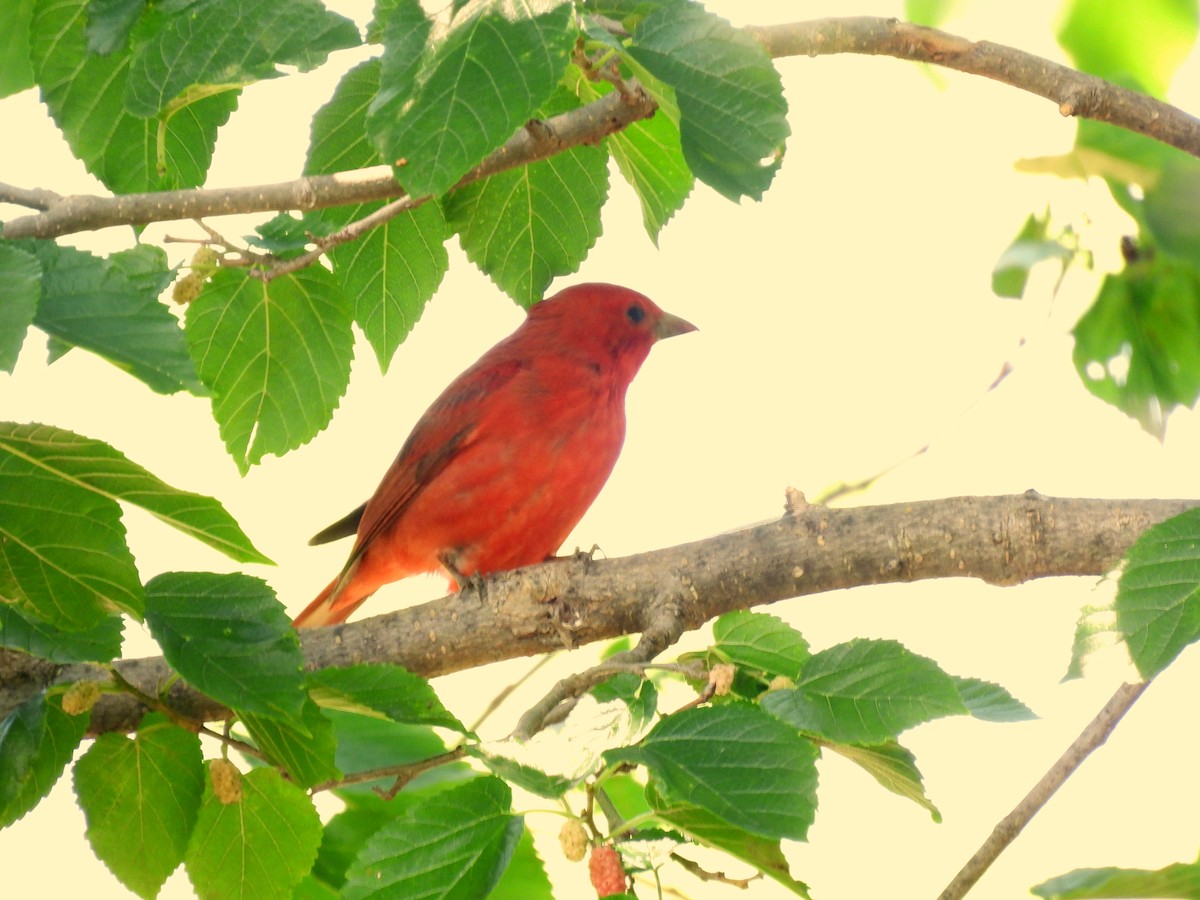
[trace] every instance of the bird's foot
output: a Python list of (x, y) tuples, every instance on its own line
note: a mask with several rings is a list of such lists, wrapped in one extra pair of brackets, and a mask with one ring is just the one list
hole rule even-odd
[(602, 549), (599, 544), (593, 544), (591, 548), (587, 550), (577, 547), (573, 553), (562, 557), (550, 557), (549, 559), (572, 560), (583, 563), (583, 570), (585, 574), (589, 571), (590, 565), (596, 557), (596, 553), (603, 553)]
[(465, 576), (459, 569), (457, 553), (447, 552), (439, 556), (439, 561), (453, 580), (460, 596), (468, 589), (473, 589), (480, 601), (486, 601), (486, 589), (484, 577), (477, 572)]

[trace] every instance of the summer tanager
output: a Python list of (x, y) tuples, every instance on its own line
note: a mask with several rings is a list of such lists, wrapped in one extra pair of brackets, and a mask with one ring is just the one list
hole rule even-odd
[(456, 589), (470, 578), (541, 562), (552, 556), (596, 498), (618, 458), (625, 434), (625, 394), (655, 340), (696, 330), (694, 325), (663, 311), (641, 293), (609, 284), (580, 284), (535, 305), (521, 325), (452, 382), (422, 416), (368, 502), (311, 539), (316, 544), (355, 534), (355, 544), (341, 572), (293, 622), (297, 628), (341, 623), (381, 586), (414, 574), (445, 570)]

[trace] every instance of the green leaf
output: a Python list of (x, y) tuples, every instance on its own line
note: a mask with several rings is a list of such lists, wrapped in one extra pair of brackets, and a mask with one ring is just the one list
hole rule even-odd
[(803, 840), (814, 817), (816, 805), (816, 747), (781, 722), (751, 704), (737, 703), (719, 707), (688, 709), (665, 718), (636, 746), (607, 751), (604, 757), (609, 764), (623, 762), (645, 765), (666, 801), (701, 807), (734, 827), (764, 837)]
[(981, 720), (996, 722), (1007, 722), (1030, 721), (1039, 717), (1023, 703), (1015, 698), (1004, 688), (997, 684), (979, 679), (951, 676), (970, 715)]
[(100, 735), (74, 768), (74, 787), (88, 824), (87, 836), (94, 852), (127, 888), (143, 897), (153, 898), (182, 859), (198, 814), (205, 781), (199, 737), (168, 722), (165, 717), (155, 714), (145, 717), (134, 739), (111, 733)]
[(772, 840), (752, 834), (731, 825), (706, 810), (662, 798), (652, 783), (646, 789), (646, 794), (659, 819), (683, 832), (700, 844), (715, 848), (749, 864), (798, 896), (809, 900), (810, 896), (808, 886), (792, 877), (786, 857), (783, 853), (778, 839)]
[(906, 748), (894, 740), (868, 746), (832, 743), (829, 748), (852, 761), (869, 773), (881, 786), (900, 796), (911, 800), (929, 811), (934, 821), (940, 823), (942, 819), (941, 813), (926, 795), (922, 777), (916, 765), (915, 756)]
[(771, 691), (762, 698), (763, 708), (794, 727), (838, 743), (883, 743), (910, 727), (940, 717), (968, 712), (954, 681), (931, 660), (911, 652), (895, 641), (855, 639), (814, 654), (804, 667), (794, 689)]
[(1193, 0), (1146, 0), (1132, 7), (1110, 0), (1071, 0), (1066, 4), (1058, 29), (1058, 41), (1080, 70), (1111, 80), (1136, 83), (1142, 90), (1159, 97), (1164, 95), (1178, 66), (1186, 59), (1195, 41), (1197, 30), (1197, 6)]
[(124, 97), (129, 79), (130, 54), (125, 49), (103, 57), (87, 53), (86, 28), (89, 0), (61, 0), (36, 4), (31, 33), (31, 57), (42, 96), (73, 152), (114, 194), (195, 187), (204, 182), (218, 130), (237, 106), (237, 92), (229, 92), (200, 99), (169, 119), (160, 140), (159, 120), (133, 116), (124, 109)]
[(0, 828), (6, 827), (21, 818), (49, 793), (84, 736), (89, 719), (88, 715), (71, 716), (62, 711), (60, 698), (39, 694), (24, 703), (0, 723)]
[(40, 282), (43, 270), (36, 257), (22, 249), (9, 245), (0, 245), (0, 370), (12, 374), (29, 326), (33, 323), (41, 293)]
[[(443, 754), (447, 748), (446, 742), (431, 726), (402, 724), (392, 721), (327, 709), (322, 713), (334, 723), (337, 742), (336, 765), (342, 772), (353, 773), (425, 760)], [(406, 786), (405, 794), (417, 786), (457, 777), (460, 767), (451, 764), (437, 767), (418, 776)], [(385, 777), (376, 781), (349, 785), (339, 789), (339, 795), (374, 795), (374, 787), (390, 788), (395, 779)]]
[[(449, 266), (449, 255), (444, 244), (450, 233), (439, 204), (430, 202), (372, 229), (359, 239), (333, 248), (329, 257), (346, 293), (355, 299), (354, 317), (374, 349), (381, 371), (386, 372), (397, 347), (406, 339), (438, 287)], [(365, 216), (371, 209), (363, 207), (362, 212)]]
[(159, 575), (146, 584), (146, 620), (169, 665), (194, 687), (221, 703), (237, 710), (300, 726), (300, 717), (307, 697), (304, 691), (304, 661), (298, 638), (283, 607), (264, 581), (239, 574), (224, 575), (178, 572)]
[(1069, 265), (1077, 257), (1078, 249), (1068, 244), (1068, 237), (1073, 236), (1069, 229), (1060, 235), (1051, 236), (1049, 210), (1042, 215), (1030, 214), (1020, 231), (995, 264), (992, 275), (992, 290), (997, 296), (1018, 299), (1023, 296), (1030, 273), (1038, 265), (1047, 261), (1057, 261), (1059, 265), (1059, 285)]
[(513, 752), (510, 747), (498, 752), (473, 746), (468, 752), (483, 763), (490, 771), (508, 783), (537, 796), (549, 799), (558, 799), (580, 783), (590, 772), (576, 775), (575, 777), (546, 771), (535, 762), (526, 762), (517, 756), (508, 754)]
[(144, 603), (142, 587), (126, 542), (118, 505), (69, 473), (60, 472), (45, 460), (53, 455), (46, 443), (62, 435), (77, 436), (42, 426), (0, 423), (0, 598), (15, 605), (22, 616), (43, 622), (56, 630), (75, 632), (97, 630), (105, 618), (120, 610), (140, 618)]
[[(373, 148), (395, 139), (394, 121), (410, 110), (422, 77), (428, 75), (427, 49), (433, 24), (418, 0), (391, 0), (376, 6), (376, 20), (373, 24), (384, 50), (374, 69), (375, 89), (373, 96), (365, 98), (366, 105), (357, 116), (356, 141), (367, 135)], [(385, 157), (399, 166), (398, 157)], [(386, 158), (372, 151), (381, 160)]]
[(21, 614), (13, 604), (0, 603), (0, 646), (16, 649), (32, 655), (58, 663), (86, 662), (109, 662), (121, 653), (123, 622), (118, 616), (107, 616), (92, 628), (79, 631), (65, 631), (42, 621)]
[(1194, 158), (1183, 161), (1170, 160), (1162, 169), (1156, 184), (1145, 192), (1143, 207), (1144, 220), (1153, 235), (1155, 246), (1166, 253), (1188, 260), (1200, 258), (1200, 225), (1196, 220), (1194, 212), (1200, 202), (1200, 166)]
[(554, 892), (543, 863), (536, 850), (531, 833), (524, 829), (509, 863), (495, 888), (488, 895), (488, 900), (554, 900)]
[(429, 770), (408, 783), (402, 792), (387, 801), (372, 791), (352, 792), (344, 788), (336, 791), (336, 795), (346, 803), (346, 809), (332, 818), (325, 826), (322, 842), (313, 871), (323, 882), (339, 889), (345, 884), (346, 872), (368, 840), (384, 825), (404, 816), (410, 810), (438, 794), (479, 778), (479, 773), (466, 765), (453, 764)]
[(572, 4), (563, 0), (472, 0), (457, 10), (449, 27), (416, 64), (417, 39), (406, 26), (416, 19), (412, 3), (404, 5), (403, 24), (385, 23), (385, 67), (379, 96), (368, 117), (368, 131), (382, 158), (390, 162), (405, 160), (398, 173), (410, 195), (442, 195), (487, 154), (504, 142), (551, 97), (566, 66), (575, 38)]
[[(42, 297), (33, 323), (56, 339), (91, 351), (145, 382), (152, 389), (163, 394), (184, 390), (205, 393), (188, 353), (179, 321), (158, 298), (158, 281), (151, 281), (143, 271), (131, 278), (135, 256), (105, 259), (80, 250), (44, 241), (25, 242), (23, 246), (31, 248), (43, 266)], [(166, 273), (165, 256), (160, 249), (148, 247), (137, 255), (144, 266), (147, 253), (158, 262), (159, 279)]]
[(363, 664), (344, 668), (327, 668), (310, 673), (308, 682), (312, 696), (322, 706), (356, 712), (370, 711), (398, 722), (433, 725), (465, 733), (466, 727), (446, 709), (427, 680), (397, 665)]
[(1167, 667), (1183, 649), (1200, 637), (1200, 510), (1190, 510), (1145, 530), (1126, 552), (1126, 564), (1119, 577), (1118, 591), (1114, 604), (1117, 628), (1123, 635), (1133, 661), (1144, 679), (1150, 679)]
[(651, 686), (650, 693), (639, 690), (636, 695), (615, 689), (586, 694), (574, 705), (566, 719), (542, 730), (528, 740), (511, 738), (483, 743), (468, 751), (503, 778), (543, 797), (556, 798), (601, 768), (601, 754), (606, 748), (628, 745), (643, 732), (650, 716), (651, 705), (656, 702), (657, 692)]
[(1192, 406), (1200, 395), (1200, 275), (1189, 265), (1158, 255), (1129, 264), (1123, 271), (1106, 277), (1091, 308), (1080, 318), (1074, 329), (1073, 363), (1089, 391), (1139, 421), (1143, 428), (1161, 440), (1169, 414), (1176, 405)]
[[(605, 143), (620, 171), (639, 199), (645, 229), (656, 246), (661, 229), (681, 207), (692, 190), (694, 178), (683, 156), (677, 114), (674, 119), (660, 109), (659, 113), (647, 120), (636, 122), (609, 136)], [(573, 90), (584, 103), (591, 102), (614, 90), (611, 83), (590, 81), (573, 68), (570, 72)]]
[(772, 615), (747, 611), (738, 611), (720, 616), (713, 624), (714, 648), (721, 657), (738, 666), (761, 672), (768, 679), (781, 675), (794, 680), (799, 679), (802, 668), (811, 656), (808, 644), (799, 632)]
[(242, 272), (219, 270), (201, 296), (188, 306), (187, 337), (200, 377), (213, 392), (213, 412), (228, 450), (242, 474), (268, 454), (281, 455), (307, 442), (327, 425), (347, 385), (353, 350), (350, 304), (327, 270), (316, 266), (265, 283)]
[(1106, 601), (1093, 605), (1086, 605), (1082, 608), (1076, 626), (1071, 657), (1064, 681), (1083, 677), (1085, 664), (1093, 654), (1122, 642), (1123, 638), (1116, 624), (1116, 614), (1111, 601)]
[[(448, 269), (449, 257), (444, 244), (449, 232), (439, 205), (427, 203), (367, 231), (356, 240), (333, 248), (329, 254), (335, 273), (347, 295), (354, 298), (354, 318), (373, 347), (382, 371), (386, 370), (398, 346), (406, 339)], [(339, 84), (332, 99), (314, 116), (312, 139), (305, 174), (329, 173), (380, 164), (381, 159), (365, 136), (366, 109), (378, 90), (380, 62), (372, 59), (352, 69)], [(319, 215), (332, 231), (376, 211), (383, 204), (375, 203), (321, 210)]]
[(6, 37), (0, 44), (0, 99), (34, 86), (34, 77), (30, 61), (30, 30), (34, 0), (9, 0), (0, 6), (0, 33)]
[(938, 27), (957, 13), (958, 9), (965, 5), (964, 0), (905, 0), (905, 8), (904, 17), (907, 21), (929, 27)]
[(785, 142), (790, 132), (781, 80), (764, 48), (748, 34), (689, 0), (667, 1), (644, 18), (637, 29), (628, 53), (652, 74), (674, 89), (680, 113), (681, 143), (685, 159), (695, 176), (734, 202), (745, 196), (761, 199), (780, 164)]
[(242, 712), (239, 718), (248, 731), (254, 744), (266, 754), (269, 760), (284, 769), (292, 781), (305, 788), (341, 778), (342, 773), (335, 764), (336, 742), (333, 723), (325, 717), (315, 703), (306, 700), (300, 717), (301, 729), (288, 722), (280, 722), (263, 716)]
[(1200, 895), (1200, 863), (1176, 863), (1157, 870), (1129, 869), (1114, 867), (1076, 870), (1056, 877), (1030, 888), (1031, 893), (1049, 900), (1099, 900), (1103, 898), (1142, 898), (1192, 900)]
[[(352, 805), (336, 815), (325, 824), (321, 843), (313, 870), (313, 875), (338, 890), (345, 884), (345, 873), (362, 847), (378, 830), (404, 812), (408, 807), (406, 792), (397, 796), (398, 803), (366, 803), (361, 806)], [(364, 799), (370, 799), (368, 795), (363, 795)]]
[(87, 48), (90, 54), (105, 55), (122, 49), (127, 45), (132, 29), (146, 5), (145, 0), (90, 0), (87, 12)]
[(131, 114), (148, 118), (157, 116), (180, 98), (187, 104), (189, 95), (205, 96), (219, 90), (236, 88), (280, 74), (277, 64), (293, 65), (305, 72), (322, 64), (331, 51), (356, 46), (361, 42), (357, 27), (351, 20), (327, 10), (318, 0), (259, 0), (250, 4), (240, 0), (202, 0), (172, 12), (148, 12), (138, 27), (124, 104)]
[(289, 259), (299, 256), (312, 246), (310, 232), (322, 224), (316, 216), (306, 214), (304, 219), (284, 211), (255, 227), (255, 234), (246, 236), (247, 243), (254, 247), (264, 250), (281, 259)]
[[(601, 148), (581, 146), (525, 167), (508, 170), (457, 190), (445, 199), (445, 214), (450, 227), (458, 233), (466, 256), (512, 298), (527, 308), (539, 300), (555, 277), (575, 272), (601, 233), (600, 213), (608, 193), (607, 159)], [(563, 90), (543, 113), (548, 115), (579, 105), (574, 96)]]
[[(381, 164), (382, 160), (364, 133), (367, 109), (379, 90), (381, 62), (377, 59), (370, 59), (355, 66), (341, 78), (331, 98), (313, 115), (310, 142), (303, 174), (327, 174)], [(344, 224), (357, 217), (354, 212), (360, 205), (319, 210), (318, 214), (330, 221)]]
[(653, 682), (632, 673), (621, 673), (589, 689), (589, 694), (602, 705), (613, 700), (619, 700), (625, 704), (631, 716), (630, 728), (633, 734), (639, 733), (651, 724), (657, 712), (658, 692)]
[(242, 776), (243, 795), (240, 801), (224, 805), (214, 795), (210, 783), (206, 787), (199, 817), (185, 856), (188, 874), (201, 900), (223, 900), (230, 897), (291, 898), (293, 889), (312, 866), (321, 837), (321, 823), (313, 804), (302, 788), (285, 781), (273, 769), (259, 768)]
[(87, 489), (104, 498), (136, 505), (166, 524), (240, 562), (271, 564), (270, 560), (258, 551), (222, 505), (213, 498), (177, 489), (165, 483), (106, 443), (49, 426), (0, 423), (0, 455), (12, 455), (38, 468), (39, 476)]
[(297, 885), (292, 895), (292, 900), (338, 900), (339, 895), (335, 888), (317, 878), (314, 874), (308, 873)]
[(364, 846), (355, 864), (349, 870), (343, 896), (350, 900), (372, 897), (436, 897), (468, 899), (486, 897), (499, 881), (514, 852), (524, 828), (522, 817), (511, 815), (511, 791), (501, 780), (484, 776), (450, 790), (444, 791), (406, 812), (404, 816), (383, 826)]

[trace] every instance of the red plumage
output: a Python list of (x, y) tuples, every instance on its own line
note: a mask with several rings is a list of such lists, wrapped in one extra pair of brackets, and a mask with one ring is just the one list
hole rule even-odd
[(363, 506), (315, 537), (313, 543), (357, 533), (355, 544), (342, 571), (293, 622), (299, 628), (341, 623), (381, 586), (414, 574), (446, 570), (453, 581), (541, 562), (554, 554), (600, 492), (618, 458), (625, 432), (624, 400), (628, 387), (656, 340), (696, 330), (692, 324), (666, 313), (639, 292), (608, 284), (580, 284), (536, 304), (520, 326), (453, 381), (422, 416), (373, 495)]

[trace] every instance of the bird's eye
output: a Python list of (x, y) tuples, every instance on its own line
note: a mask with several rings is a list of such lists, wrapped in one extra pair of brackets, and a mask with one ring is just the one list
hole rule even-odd
[(645, 318), (645, 312), (641, 306), (635, 304), (627, 308), (626, 315), (630, 322), (634, 324), (640, 323)]

